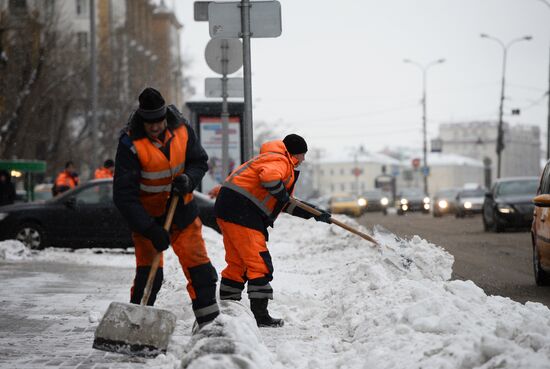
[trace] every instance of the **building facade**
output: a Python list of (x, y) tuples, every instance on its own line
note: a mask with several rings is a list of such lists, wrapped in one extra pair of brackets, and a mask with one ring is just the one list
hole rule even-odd
[[(490, 166), (492, 182), (496, 179), (497, 171), (497, 157), (496, 150), (497, 128), (498, 122), (468, 122), (465, 123), (441, 124), (439, 128), (439, 139), (442, 153), (457, 154), (480, 160)], [(535, 126), (518, 125), (514, 126), (504, 123), (503, 128), (504, 149), (501, 158), (501, 177), (524, 176), (538, 176), (540, 172), (540, 129)]]

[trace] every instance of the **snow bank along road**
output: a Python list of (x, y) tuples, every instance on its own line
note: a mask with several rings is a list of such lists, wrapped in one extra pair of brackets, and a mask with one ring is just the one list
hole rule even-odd
[[(249, 368), (425, 368), (530, 368), (550, 368), (550, 309), (539, 303), (527, 302), (523, 304), (504, 297), (489, 296), (471, 281), (451, 280), (453, 256), (416, 235), (403, 240), (379, 229), (373, 234), (384, 246), (380, 249), (371, 247), (367, 242), (334, 226), (282, 216), (271, 235), (270, 244), (276, 271), (274, 280), (275, 300), (270, 306), (272, 314), (286, 319), (284, 328), (260, 330), (261, 345), (253, 349), (262, 360)], [(166, 259), (166, 280), (156, 304), (175, 312), (179, 320), (167, 354), (150, 360), (132, 359), (121, 355), (100, 353), (91, 349), (94, 328), (111, 300), (126, 301), (132, 274), (133, 255), (95, 254), (89, 250), (75, 253), (50, 249), (31, 255), (23, 250), (6, 252), (18, 248), (16, 243), (10, 241), (0, 243), (0, 257), (6, 261), (0, 265), (3, 287), (0, 327), (0, 368), (78, 367), (87, 368), (177, 368), (188, 364), (183, 358), (190, 342), (192, 312), (183, 281), (183, 277), (174, 254), (168, 251)], [(205, 237), (214, 264), (219, 272), (223, 266), (223, 246), (219, 235), (205, 228)], [(230, 335), (240, 340), (241, 346), (259, 339), (234, 330)], [(201, 368), (218, 368), (215, 354), (201, 358)], [(51, 268), (52, 260), (63, 263)]]
[(410, 237), (416, 234), (425, 239), (442, 247), (454, 256), (453, 279), (471, 280), (484, 290), (487, 294), (505, 296), (519, 302), (534, 301), (542, 303), (550, 308), (550, 288), (536, 286), (533, 275), (531, 238), (528, 230), (519, 230), (500, 233), (484, 232), (481, 216), (469, 217), (462, 219), (455, 219), (454, 215), (434, 219), (431, 215), (415, 214), (408, 214), (404, 217), (394, 216), (384, 216), (380, 213), (369, 213), (358, 221), (370, 228), (375, 224), (381, 224), (393, 233), (401, 237)]

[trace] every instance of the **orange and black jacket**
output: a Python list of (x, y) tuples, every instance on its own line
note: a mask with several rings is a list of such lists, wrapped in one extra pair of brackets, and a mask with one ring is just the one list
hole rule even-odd
[(110, 169), (105, 167), (101, 167), (101, 168), (96, 169), (94, 175), (94, 179), (113, 178), (113, 173)]
[(235, 223), (261, 232), (268, 238), (267, 228), (273, 225), (274, 221), (282, 210), (296, 216), (309, 219), (312, 215), (298, 208), (285, 208), (286, 204), (280, 202), (281, 192), (285, 191), (292, 195), (299, 172), (294, 169), (297, 160), (291, 157), (282, 141), (271, 141), (262, 145), (259, 155), (253, 158), (236, 169), (229, 175), (223, 184), (217, 198), (215, 206), (216, 216), (228, 222)]
[(56, 179), (54, 186), (56, 193), (64, 192), (75, 187), (79, 185), (79, 179), (77, 174), (72, 172), (67, 172), (69, 171), (65, 170), (60, 173)]
[[(193, 130), (180, 113), (173, 105), (169, 105), (167, 111), (167, 129), (165, 133), (166, 141), (163, 147), (149, 145), (146, 141), (148, 139), (143, 127), (143, 123), (138, 115), (134, 113), (130, 118), (128, 125), (122, 132), (120, 137), (115, 160), (115, 167), (113, 197), (115, 204), (134, 232), (142, 233), (155, 223), (163, 225), (173, 177), (182, 173), (186, 173), (197, 187), (208, 168), (207, 164), (208, 156), (200, 144)], [(190, 193), (184, 199), (180, 199), (172, 223), (179, 228), (184, 228), (193, 222), (198, 215), (198, 208)], [(163, 155), (163, 161), (170, 164), (168, 177), (160, 178), (158, 173), (145, 172), (143, 167), (149, 161), (159, 161), (159, 155)], [(172, 164), (177, 160), (184, 160), (176, 168)]]

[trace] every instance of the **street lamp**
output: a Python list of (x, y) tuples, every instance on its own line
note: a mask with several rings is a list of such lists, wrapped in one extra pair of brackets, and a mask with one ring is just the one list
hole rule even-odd
[(422, 120), (423, 142), (423, 167), (422, 169), (423, 175), (424, 193), (427, 197), (428, 193), (428, 183), (427, 178), (428, 174), (427, 153), (427, 146), (426, 107), (426, 94), (427, 70), (431, 67), (438, 64), (444, 63), (445, 59), (441, 58), (424, 65), (409, 59), (402, 60), (406, 63), (412, 64), (418, 67), (422, 72), (423, 89), (422, 96), (422, 103), (423, 115)]
[(502, 47), (503, 53), (502, 80), (501, 78), (501, 90), (499, 110), (499, 117), (497, 135), (496, 154), (497, 152), (497, 178), (500, 178), (501, 174), (501, 153), (504, 148), (503, 131), (503, 107), (505, 87), (505, 80), (506, 66), (507, 52), (509, 47), (514, 44), (521, 41), (528, 41), (532, 39), (532, 36), (529, 35), (514, 39), (509, 42), (505, 44), (499, 39), (489, 35), (483, 33), (479, 35), (482, 38), (486, 38), (492, 40), (496, 42)]

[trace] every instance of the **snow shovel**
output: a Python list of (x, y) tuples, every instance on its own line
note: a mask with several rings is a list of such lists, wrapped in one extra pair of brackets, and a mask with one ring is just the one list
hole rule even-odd
[[(169, 340), (175, 328), (177, 318), (172, 312), (145, 305), (151, 293), (153, 282), (163, 253), (158, 251), (153, 260), (140, 305), (128, 303), (115, 302), (111, 303), (96, 330), (93, 348), (101, 350), (133, 355), (147, 357), (154, 357), (161, 353), (166, 353)], [(165, 230), (169, 231), (178, 201), (179, 196), (174, 196), (171, 201), (164, 226)]]
[[(350, 232), (355, 234), (372, 243), (377, 246), (380, 246), (378, 242), (374, 238), (350, 226), (331, 217), (330, 219), (331, 223), (336, 225)], [(294, 198), (290, 198), (290, 202), (296, 206), (316, 216), (321, 215), (322, 212), (313, 207), (306, 204)]]

